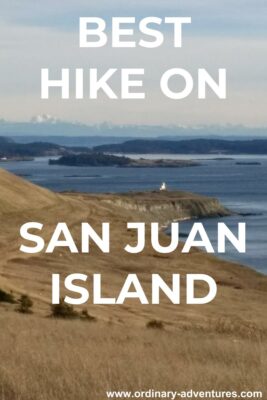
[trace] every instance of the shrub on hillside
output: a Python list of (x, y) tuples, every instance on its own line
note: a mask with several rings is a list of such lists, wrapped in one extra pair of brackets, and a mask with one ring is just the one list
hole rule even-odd
[(147, 322), (146, 327), (152, 329), (164, 329), (164, 325), (162, 321), (158, 320), (154, 320), (156, 319), (152, 320), (151, 320)]
[(8, 293), (1, 289), (0, 290), (0, 302), (4, 302), (13, 304), (16, 303), (15, 299), (12, 293)]
[(81, 311), (80, 315), (80, 319), (84, 321), (92, 322), (96, 322), (97, 318), (89, 314), (87, 310), (85, 309)]
[(16, 310), (21, 313), (26, 314), (31, 314), (32, 312), (31, 308), (33, 307), (33, 302), (31, 298), (27, 295), (21, 295), (21, 296), (19, 300), (18, 299), (19, 305)]
[(59, 318), (70, 319), (76, 318), (80, 315), (74, 310), (73, 306), (66, 303), (65, 303), (63, 299), (60, 299), (60, 303), (58, 304), (53, 304), (51, 307), (51, 316), (57, 318)]

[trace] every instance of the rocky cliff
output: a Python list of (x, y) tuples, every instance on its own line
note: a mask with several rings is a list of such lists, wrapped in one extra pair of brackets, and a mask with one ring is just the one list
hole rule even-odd
[(159, 192), (161, 191), (156, 191), (152, 192), (146, 192), (112, 195), (104, 195), (98, 196), (98, 200), (126, 211), (134, 212), (135, 219), (138, 217), (145, 221), (151, 221), (159, 222), (162, 224), (166, 224), (171, 221), (195, 218), (212, 217), (219, 217), (231, 215), (231, 212), (227, 209), (215, 198), (208, 197), (185, 192), (173, 191)]

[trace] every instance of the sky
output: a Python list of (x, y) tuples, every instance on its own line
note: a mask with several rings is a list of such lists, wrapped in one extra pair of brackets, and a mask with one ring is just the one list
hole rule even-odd
[[(139, 1), (99, 0), (93, 3), (86, 0), (12, 0), (6, 1), (0, 0), (0, 118), (12, 121), (27, 121), (37, 115), (48, 114), (61, 120), (92, 124), (106, 122), (118, 124), (179, 125), (183, 126), (208, 125), (222, 125), (267, 126), (267, 0), (156, 0), (145, 0)], [(192, 18), (192, 23), (183, 29), (183, 48), (173, 49), (170, 30), (164, 30), (165, 42), (160, 48), (148, 50), (140, 48), (132, 49), (112, 49), (110, 44), (100, 49), (79, 49), (79, 17), (95, 16), (105, 18), (108, 24), (113, 16), (135, 16), (138, 21), (145, 16), (183, 16)], [(40, 74), (41, 68), (49, 68), (52, 74), (59, 75), (61, 68), (70, 68), (72, 72), (77, 67), (86, 69), (97, 68), (103, 73), (109, 68), (145, 68), (144, 88), (147, 95), (145, 100), (111, 100), (102, 96), (97, 100), (61, 100), (56, 93), (48, 100), (41, 100), (40, 91), (41, 81)], [(159, 84), (161, 75), (170, 68), (183, 68), (189, 71), (196, 81), (198, 68), (206, 68), (215, 78), (218, 68), (227, 68), (227, 100), (219, 100), (211, 92), (206, 100), (198, 100), (195, 90), (188, 98), (179, 101), (167, 99), (161, 92)], [(113, 82), (115, 90), (119, 90), (120, 82), (116, 77)], [(137, 30), (135, 36), (137, 40), (140, 36)]]

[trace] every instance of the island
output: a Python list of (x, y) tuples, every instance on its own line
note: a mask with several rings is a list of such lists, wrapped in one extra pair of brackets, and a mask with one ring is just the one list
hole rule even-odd
[(200, 163), (189, 160), (156, 159), (147, 159), (143, 158), (137, 159), (132, 159), (128, 157), (108, 154), (105, 154), (101, 152), (87, 152), (89, 153), (72, 154), (68, 154), (63, 156), (58, 159), (50, 159), (49, 162), (50, 165), (56, 165), (75, 166), (80, 167), (84, 166), (101, 167), (117, 167), (140, 168), (173, 168), (190, 167), (202, 165)]
[(14, 156), (12, 157), (0, 157), (0, 161), (1, 163), (11, 161), (21, 162), (24, 161), (33, 161), (34, 159), (34, 157), (20, 156)]
[(17, 143), (12, 139), (4, 137), (0, 137), (0, 161), (30, 161), (34, 159), (34, 157), (46, 157), (59, 156), (67, 154), (72, 154), (91, 151), (86, 147), (74, 147), (62, 146), (57, 144), (46, 142), (39, 141), (28, 143)]
[(232, 140), (212, 139), (199, 139), (177, 140), (168, 140), (158, 139), (143, 139), (129, 140), (119, 144), (115, 144), (103, 145), (94, 147), (94, 151), (98, 151), (111, 153), (140, 154), (205, 154), (224, 155), (247, 154), (267, 154), (267, 140), (265, 139)]
[(243, 166), (249, 165), (247, 166), (261, 165), (261, 163), (256, 161), (249, 161), (247, 162), (243, 161), (239, 161), (241, 162), (236, 162), (236, 165), (245, 165)]

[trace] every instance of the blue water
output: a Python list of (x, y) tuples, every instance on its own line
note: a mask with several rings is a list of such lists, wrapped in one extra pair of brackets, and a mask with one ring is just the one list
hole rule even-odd
[[(70, 190), (88, 192), (121, 192), (151, 190), (159, 188), (161, 182), (165, 181), (170, 189), (190, 191), (218, 198), (224, 205), (234, 211), (255, 214), (250, 216), (235, 216), (221, 219), (235, 232), (238, 222), (247, 222), (247, 249), (246, 254), (239, 254), (232, 246), (228, 246), (227, 253), (222, 257), (251, 266), (258, 270), (267, 274), (267, 156), (234, 156), (232, 160), (219, 161), (210, 156), (180, 155), (175, 158), (194, 159), (201, 159), (201, 166), (189, 168), (161, 168), (141, 169), (94, 167), (79, 167), (49, 166), (47, 158), (39, 158), (30, 162), (1, 162), (0, 167), (22, 176), (37, 184), (56, 191), (63, 191)], [(203, 223), (213, 243), (216, 243), (218, 219), (204, 219)], [(236, 161), (259, 161), (262, 165), (236, 165)], [(189, 231), (192, 221), (181, 223), (181, 231), (185, 234)], [(160, 158), (153, 155), (152, 158)]]

